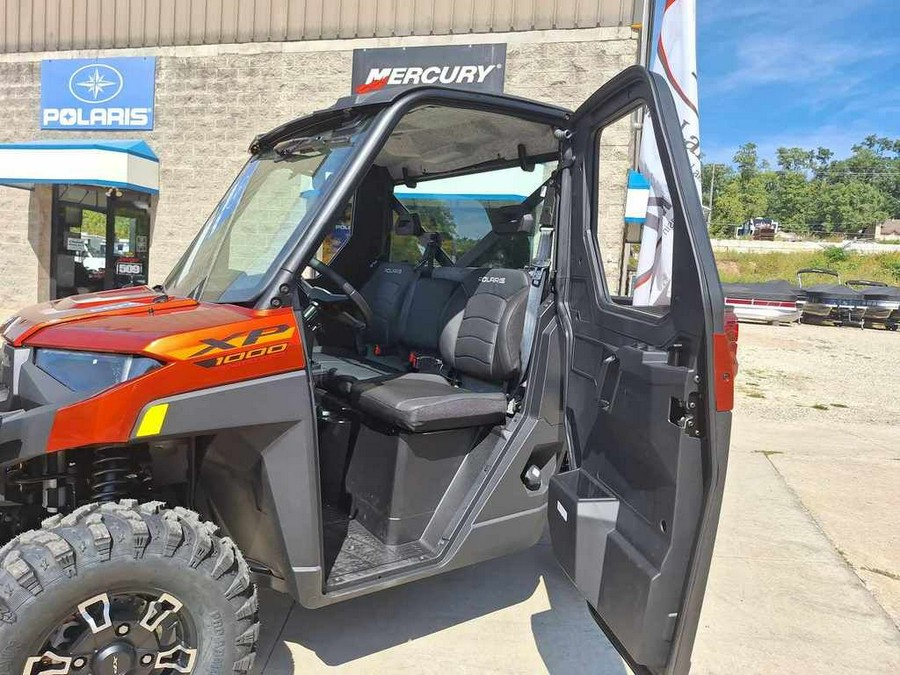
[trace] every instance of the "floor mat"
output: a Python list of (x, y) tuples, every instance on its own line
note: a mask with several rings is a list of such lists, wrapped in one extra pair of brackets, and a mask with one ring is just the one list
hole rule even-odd
[(352, 576), (364, 572), (369, 572), (404, 561), (430, 556), (430, 551), (417, 541), (395, 546), (385, 545), (356, 520), (349, 519), (346, 514), (326, 506), (323, 514), (326, 569), (328, 585), (340, 584)]

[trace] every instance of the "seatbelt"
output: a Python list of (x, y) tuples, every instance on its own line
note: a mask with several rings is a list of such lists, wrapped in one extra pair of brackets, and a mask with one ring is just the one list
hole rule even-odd
[(526, 380), (538, 325), (538, 314), (549, 269), (552, 262), (552, 246), (557, 204), (559, 197), (555, 172), (545, 184), (544, 201), (539, 219), (540, 228), (537, 251), (531, 265), (529, 290), (520, 348), (520, 358), (519, 379), (516, 389)]
[(543, 297), (543, 293), (549, 269), (551, 265), (553, 228), (542, 226), (539, 231), (539, 240), (537, 254), (531, 265), (529, 290), (526, 307), (520, 350), (519, 386), (525, 380), (535, 340), (538, 324), (538, 314)]

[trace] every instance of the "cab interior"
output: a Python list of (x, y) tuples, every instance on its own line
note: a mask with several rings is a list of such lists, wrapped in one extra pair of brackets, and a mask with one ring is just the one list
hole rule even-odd
[[(326, 585), (331, 590), (406, 565), (425, 564), (440, 554), (454, 523), (471, 499), (487, 466), (507, 440), (527, 387), (523, 336), (535, 258), (551, 244), (558, 140), (553, 126), (494, 112), (425, 104), (403, 117), (317, 251), (317, 258), (351, 282), (372, 310), (365, 322), (347, 307), (307, 306), (304, 324), (316, 399)], [(555, 470), (557, 446), (536, 453), (531, 471)], [(305, 282), (332, 292), (340, 291), (326, 276), (307, 269)]]

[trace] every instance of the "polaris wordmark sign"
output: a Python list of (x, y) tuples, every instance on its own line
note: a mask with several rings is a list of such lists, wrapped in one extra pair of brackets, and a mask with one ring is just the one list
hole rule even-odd
[(42, 129), (81, 130), (151, 130), (154, 124), (153, 113), (155, 86), (155, 57), (121, 57), (123, 58), (47, 60), (41, 62), (41, 96), (40, 123)]
[(392, 89), (423, 85), (447, 86), (499, 93), (503, 91), (506, 54), (506, 44), (479, 44), (475, 45), (368, 49), (354, 49), (352, 75), (352, 93), (358, 96), (385, 89)]

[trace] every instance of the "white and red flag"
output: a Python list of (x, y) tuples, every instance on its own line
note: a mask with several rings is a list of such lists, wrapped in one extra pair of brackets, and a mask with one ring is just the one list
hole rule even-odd
[[(650, 181), (650, 198), (643, 230), (634, 288), (633, 305), (638, 306), (669, 305), (671, 300), (673, 236), (673, 213), (671, 199), (662, 168), (654, 136), (653, 120), (648, 117), (644, 124), (638, 170)], [(665, 78), (673, 94), (693, 172), (699, 191), (701, 179), (696, 44), (696, 0), (666, 0), (657, 46), (651, 69)]]

